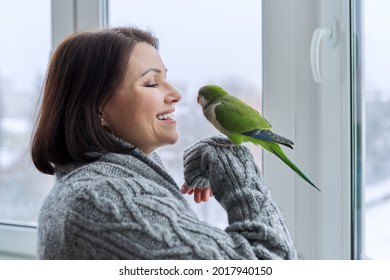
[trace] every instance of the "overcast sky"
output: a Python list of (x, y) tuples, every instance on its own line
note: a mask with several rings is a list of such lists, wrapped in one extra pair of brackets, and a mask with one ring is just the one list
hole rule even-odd
[[(257, 66), (261, 58), (261, 49), (260, 18), (261, 1), (255, 0), (238, 1), (226, 0), (202, 0), (192, 1), (170, 0), (159, 1), (153, 0), (134, 1), (124, 0), (111, 0), (110, 11), (110, 25), (137, 24), (143, 28), (150, 27), (161, 40), (161, 55), (168, 68), (172, 78), (192, 81), (197, 84), (205, 82), (213, 75), (221, 77), (233, 76), (242, 78), (244, 82), (261, 85), (261, 69)], [(9, 81), (18, 89), (30, 89), (34, 84), (37, 74), (45, 72), (51, 44), (50, 11), (50, 0), (0, 0), (0, 76), (3, 81)], [(390, 19), (388, 15), (390, 8), (390, 1), (384, 0), (365, 0), (366, 30), (365, 36), (366, 82), (367, 88), (375, 88), (390, 93), (389, 71), (390, 59), (388, 31), (390, 27)]]
[(25, 90), (31, 90), (35, 85), (36, 76), (40, 73), (45, 72), (50, 51), (51, 39), (50, 14), (51, 4), (51, 0), (38, 0), (34, 1), (22, 0), (0, 0), (0, 79), (11, 82), (16, 89)]
[(249, 83), (261, 89), (261, 1), (255, 0), (238, 1), (234, 0), (198, 0), (194, 1), (166, 0), (162, 1), (148, 0), (130, 2), (125, 0), (112, 0), (109, 9), (109, 23), (114, 26), (118, 25), (135, 24), (144, 29), (150, 28), (160, 40), (161, 46), (160, 53), (169, 71), (168, 75), (176, 80), (185, 82), (193, 91), (209, 81), (233, 77), (243, 83)]
[[(253, 83), (261, 87), (261, 6), (258, 0), (235, 1), (227, 0), (206, 0), (188, 1), (170, 0), (158, 1), (154, 0), (132, 1), (111, 0), (110, 9), (110, 25), (122, 25), (135, 24), (143, 28), (150, 28), (161, 41), (161, 55), (169, 70), (169, 77), (191, 83), (200, 84), (211, 78), (233, 76), (242, 78), (243, 82)], [(0, 75), (3, 79), (12, 81), (14, 77), (22, 77), (22, 84), (19, 79), (14, 86), (20, 89), (29, 89), (34, 83), (37, 72), (45, 72), (47, 60), (50, 52), (50, 0), (16, 0), (10, 1), (0, 0), (0, 32), (1, 36), (0, 55)]]
[(390, 0), (365, 0), (365, 17), (364, 21), (366, 26), (365, 31), (365, 65), (366, 83), (367, 89), (373, 88), (385, 91), (390, 97), (390, 38), (389, 34), (390, 26), (390, 19), (389, 15), (390, 9)]

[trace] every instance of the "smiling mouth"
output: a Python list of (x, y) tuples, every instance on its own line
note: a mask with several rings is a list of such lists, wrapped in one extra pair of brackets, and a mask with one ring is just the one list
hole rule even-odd
[(175, 115), (174, 114), (173, 112), (169, 112), (171, 113), (166, 113), (157, 115), (156, 118), (159, 120), (174, 120)]

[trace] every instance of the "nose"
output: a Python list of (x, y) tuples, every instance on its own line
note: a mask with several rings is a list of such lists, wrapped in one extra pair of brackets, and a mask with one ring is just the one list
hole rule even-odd
[(166, 102), (169, 103), (176, 103), (180, 101), (182, 97), (182, 96), (170, 83), (168, 86), (168, 90), (166, 96)]

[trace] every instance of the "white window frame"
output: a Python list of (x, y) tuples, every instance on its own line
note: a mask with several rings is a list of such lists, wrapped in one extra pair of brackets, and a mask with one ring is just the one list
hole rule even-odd
[(66, 1), (62, 0), (52, 0), (52, 46), (54, 48), (67, 36), (77, 31), (90, 29), (107, 26), (108, 18), (108, 0), (70, 0)]
[[(352, 206), (351, 127), (350, 6), (350, 0), (280, 0), (276, 1), (264, 0), (263, 5), (263, 83), (264, 113), (267, 119), (273, 124), (274, 130), (295, 141), (295, 150), (287, 151), (287, 155), (320, 187), (321, 193), (311, 187), (287, 168), (275, 156), (264, 153), (264, 174), (278, 203), (282, 209), (294, 239), (300, 259), (352, 259)], [(321, 43), (320, 58), (322, 82), (318, 84), (314, 82), (311, 72), (310, 53), (311, 39), (316, 28), (328, 26), (331, 18), (337, 19), (338, 38), (335, 46), (327, 46), (325, 41)]]
[[(350, 0), (263, 0), (263, 94), (264, 114), (273, 125), (275, 131), (291, 139), (296, 143), (294, 151), (286, 151), (288, 156), (323, 190), (319, 193), (298, 177), (272, 155), (264, 152), (264, 175), (272, 190), (274, 196), (283, 211), (297, 248), (300, 257), (304, 259), (352, 259), (352, 207), (351, 184), (352, 179), (351, 154), (351, 125), (350, 28)], [(52, 0), (52, 40), (53, 48), (65, 37), (78, 30), (107, 25), (107, 0), (76, 0), (70, 1)], [(0, 258), (35, 258), (37, 237), (36, 228), (0, 223)], [(320, 85), (314, 83), (311, 74), (309, 57), (312, 34), (316, 28), (325, 25), (330, 17), (336, 18), (339, 25), (339, 38), (335, 48), (321, 47), (321, 68), (323, 81)]]
[(35, 227), (0, 223), (0, 259), (35, 259), (36, 257), (37, 236)]

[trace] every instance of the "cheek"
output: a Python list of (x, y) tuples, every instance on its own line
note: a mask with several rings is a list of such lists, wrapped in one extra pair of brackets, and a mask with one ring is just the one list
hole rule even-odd
[(155, 130), (156, 120), (155, 116), (155, 112), (153, 108), (150, 103), (139, 102), (130, 106), (121, 106), (118, 110), (118, 115), (120, 115), (119, 123), (122, 129), (127, 131), (127, 134), (142, 135), (147, 135), (151, 133)]
[(115, 131), (119, 129), (123, 126), (129, 124), (129, 120), (133, 119), (133, 109), (125, 98), (115, 97), (107, 103), (104, 112), (103, 117), (107, 123), (109, 128)]
[(158, 129), (156, 121), (157, 121), (156, 117), (157, 113), (161, 111), (162, 105), (165, 102), (157, 95), (150, 95), (146, 92), (137, 95), (138, 91), (130, 98), (126, 95), (117, 96), (107, 103), (105, 110), (107, 114), (107, 118), (108, 126), (115, 132), (122, 132), (119, 134), (124, 134), (135, 133), (139, 135), (152, 134)]

